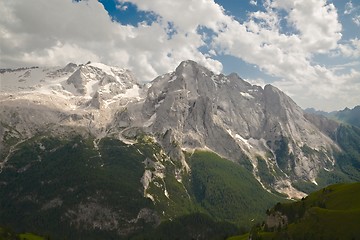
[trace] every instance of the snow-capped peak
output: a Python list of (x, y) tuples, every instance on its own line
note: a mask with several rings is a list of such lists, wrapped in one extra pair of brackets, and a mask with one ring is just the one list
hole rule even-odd
[(94, 100), (102, 102), (96, 106), (107, 106), (122, 99), (138, 99), (139, 95), (140, 87), (132, 73), (128, 70), (122, 68), (109, 66), (101, 63), (91, 63), (78, 65), (73, 63), (69, 63), (64, 67), (42, 68), (23, 68), (15, 70), (5, 70), (0, 72), (0, 94), (5, 93), (11, 93), (11, 97), (23, 95), (32, 96), (42, 94), (73, 101), (73, 106), (82, 107), (88, 106)]
[(102, 63), (92, 62), (88, 64), (87, 65), (87, 66), (91, 66), (102, 70), (105, 73), (109, 75), (114, 76), (114, 74), (112, 69), (113, 68), (109, 66)]

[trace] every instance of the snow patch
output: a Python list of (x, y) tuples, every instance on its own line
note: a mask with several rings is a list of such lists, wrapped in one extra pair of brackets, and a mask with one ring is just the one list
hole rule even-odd
[(86, 98), (90, 98), (96, 93), (96, 89), (98, 89), (99, 83), (98, 85), (98, 81), (94, 80), (89, 81), (86, 85)]
[(168, 198), (169, 198), (169, 194), (167, 190), (165, 188), (164, 193), (164, 195)]
[(138, 85), (135, 85), (131, 88), (126, 90), (125, 94), (123, 94), (123, 97), (128, 98), (132, 98), (139, 97), (140, 95), (139, 93), (140, 89)]
[(101, 70), (107, 74), (113, 76), (114, 76), (114, 74), (111, 67), (101, 63), (99, 63), (93, 62), (95, 63), (91, 63), (87, 65), (90, 66), (97, 68)]
[(152, 202), (155, 202), (155, 199), (151, 194), (147, 193), (146, 192), (145, 197), (151, 199)]
[(253, 99), (254, 97), (250, 94), (246, 92), (240, 92), (240, 94), (244, 97), (249, 99)]
[(230, 129), (227, 129), (227, 131), (230, 135), (231, 136), (236, 140), (240, 141), (249, 149), (253, 148), (251, 144), (250, 145), (249, 141), (242, 137), (239, 134), (235, 133), (234, 135)]
[(235, 134), (235, 139), (242, 141), (249, 149), (253, 147), (249, 144), (248, 140), (245, 139), (238, 134)]
[(318, 184), (314, 178), (311, 182), (316, 185), (318, 186)]

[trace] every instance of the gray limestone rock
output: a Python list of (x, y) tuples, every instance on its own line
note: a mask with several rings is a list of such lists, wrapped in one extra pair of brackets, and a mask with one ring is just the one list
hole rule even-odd
[[(127, 139), (136, 140), (136, 136), (143, 133), (153, 135), (172, 159), (180, 162), (183, 170), (189, 170), (183, 152), (185, 150), (204, 149), (216, 152), (232, 161), (249, 166), (251, 164), (254, 175), (258, 177), (257, 160), (260, 156), (270, 169), (277, 169), (281, 174), (275, 177), (279, 183), (301, 179), (314, 182), (319, 171), (324, 168), (331, 169), (335, 162), (333, 155), (333, 150), (340, 150), (336, 143), (329, 137), (338, 127), (337, 123), (307, 114), (288, 96), (272, 85), (267, 85), (263, 88), (246, 82), (236, 74), (218, 75), (193, 61), (184, 61), (174, 71), (158, 77), (141, 89), (130, 71), (101, 64), (74, 65), (70, 64), (59, 70), (61, 74), (53, 74), (42, 82), (51, 84), (37, 94), (36, 89), (36, 79), (31, 79), (31, 71), (40, 71), (36, 69), (27, 69), (19, 74), (19, 80), (29, 70), (29, 80), (35, 87), (32, 93), (16, 93), (0, 95), (1, 104), (0, 109), (1, 121), (14, 128), (26, 138), (32, 136), (38, 132), (66, 127), (78, 127), (99, 138), (109, 135)], [(5, 135), (4, 128), (0, 126), (1, 135)], [(303, 149), (307, 149), (312, 154), (307, 154)], [(6, 81), (7, 85), (17, 81)], [(4, 142), (3, 136), (0, 143)]]

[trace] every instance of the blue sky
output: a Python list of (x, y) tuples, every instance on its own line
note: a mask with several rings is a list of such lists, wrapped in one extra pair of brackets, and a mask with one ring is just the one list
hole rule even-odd
[(36, 0), (30, 1), (12, 0), (0, 2), (0, 68), (40, 65), (64, 65), (69, 62), (83, 63), (89, 60), (129, 68), (134, 72), (139, 80), (145, 82), (150, 81), (158, 75), (174, 70), (181, 61), (191, 59), (196, 61), (215, 72), (228, 74), (234, 72), (247, 81), (257, 85), (273, 84), (289, 95), (303, 108), (312, 107), (329, 111), (360, 105), (360, 0), (238, 0), (186, 0), (176, 1), (154, 0), (84, 0), (80, 1), (64, 0)]

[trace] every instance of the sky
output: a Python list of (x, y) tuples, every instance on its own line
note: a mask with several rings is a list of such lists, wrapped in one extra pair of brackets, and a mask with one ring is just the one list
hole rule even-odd
[(243, 79), (258, 85), (272, 84), (286, 93), (302, 108), (313, 107), (319, 110), (331, 111), (360, 105), (360, 0), (180, 0), (176, 1), (164, 0), (0, 0), (0, 68), (13, 68), (31, 66), (62, 66), (70, 62), (78, 63), (101, 62), (110, 65), (124, 67), (133, 71), (140, 82), (149, 82), (157, 76), (174, 70), (182, 61), (190, 59), (198, 62), (216, 73), (229, 74), (234, 71)]

